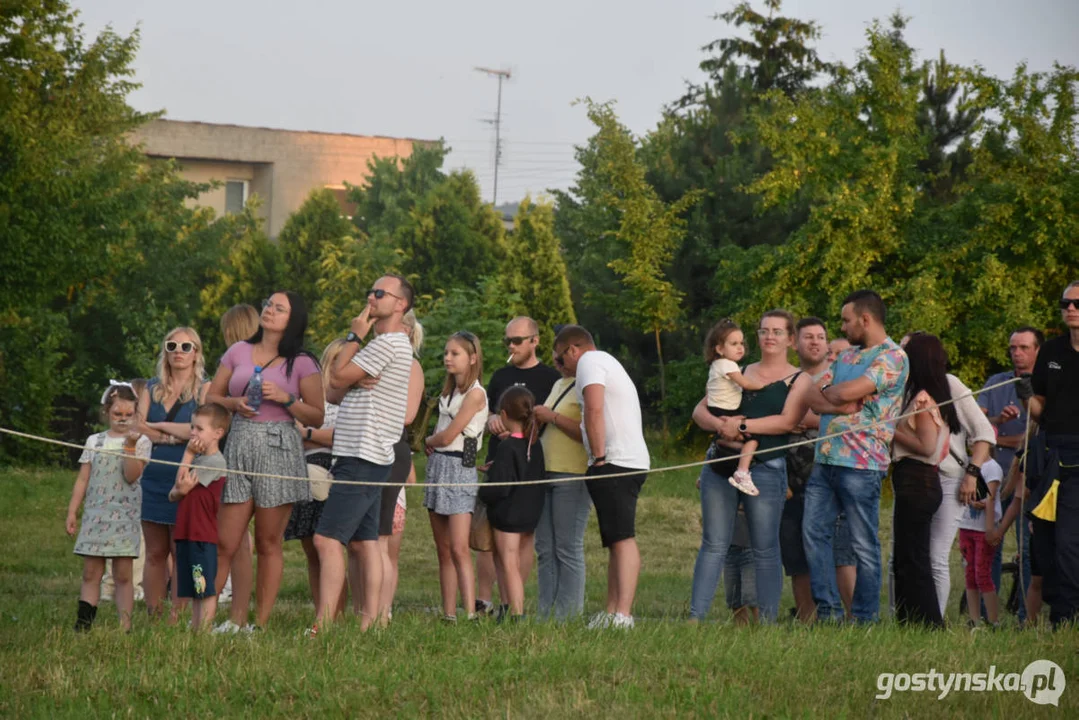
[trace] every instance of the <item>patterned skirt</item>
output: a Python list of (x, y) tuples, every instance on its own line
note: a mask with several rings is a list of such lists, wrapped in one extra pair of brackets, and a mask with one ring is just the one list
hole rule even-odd
[(306, 463), (300, 435), (292, 422), (254, 422), (236, 414), (233, 418), (224, 451), (226, 463), (230, 470), (222, 498), (223, 503), (242, 503), (253, 499), (257, 507), (267, 508), (311, 500), (310, 487), (306, 480), (285, 480), (251, 476), (244, 473), (266, 473), (303, 478), (307, 477)]
[[(313, 537), (324, 507), (325, 501), (312, 501), (295, 503), (284, 536), (285, 541), (301, 539)], [(308, 454), (305, 461), (309, 464), (319, 465), (328, 471), (332, 465), (332, 454), (328, 451)]]
[(441, 515), (453, 515), (473, 512), (478, 489), (476, 485), (464, 487), (448, 487), (456, 484), (477, 482), (477, 469), (463, 467), (461, 457), (435, 452), (428, 457), (425, 481), (424, 506), (429, 510)]

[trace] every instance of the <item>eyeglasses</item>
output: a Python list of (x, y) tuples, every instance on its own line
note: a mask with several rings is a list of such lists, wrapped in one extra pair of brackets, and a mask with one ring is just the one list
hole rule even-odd
[(521, 336), (504, 337), (503, 340), (504, 344), (508, 347), (512, 345), (519, 345), (530, 339), (531, 339), (537, 336), (534, 333), (533, 335)]
[(786, 336), (788, 331), (786, 329), (778, 328), (757, 328), (757, 335), (762, 338), (771, 336), (777, 338)]
[(1079, 298), (1064, 298), (1059, 301), (1059, 306), (1062, 311), (1065, 311), (1074, 306), (1079, 311)]
[(289, 308), (279, 304), (273, 304), (271, 300), (268, 298), (263, 301), (262, 307), (265, 309), (272, 308), (277, 314), (286, 314), (289, 312)]
[(401, 296), (391, 293), (383, 289), (378, 289), (372, 288), (367, 291), (367, 296), (371, 296), (373, 294), (376, 300), (379, 300), (388, 295), (397, 299), (402, 299)]
[(165, 344), (165, 350), (170, 353), (174, 353), (178, 351), (185, 354), (190, 353), (195, 349), (195, 343), (187, 341), (178, 343), (178, 342), (169, 340)]

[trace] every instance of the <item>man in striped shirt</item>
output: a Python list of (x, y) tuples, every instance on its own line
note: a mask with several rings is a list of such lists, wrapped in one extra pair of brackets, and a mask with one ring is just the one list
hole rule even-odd
[[(394, 457), (394, 444), (399, 440), (405, 417), (413, 350), (401, 318), (412, 307), (414, 291), (406, 279), (397, 275), (384, 275), (367, 294), (367, 307), (353, 320), (344, 347), (331, 371), (328, 401), (341, 401), (334, 431), (332, 475), (338, 481), (383, 483), (388, 480)], [(321, 566), (317, 623), (328, 624), (334, 620), (345, 575), (345, 562), (341, 549), (343, 545), (362, 559), (364, 586), (362, 630), (379, 620), (378, 611), (383, 572), (378, 537), (381, 486), (339, 484), (332, 484), (314, 539)], [(374, 326), (378, 335), (364, 346), (364, 339)], [(309, 633), (317, 634), (318, 624)], [(378, 382), (360, 383), (371, 378)]]

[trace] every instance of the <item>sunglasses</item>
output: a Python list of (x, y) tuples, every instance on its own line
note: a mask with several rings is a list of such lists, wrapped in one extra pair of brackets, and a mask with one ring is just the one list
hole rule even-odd
[(1064, 298), (1059, 301), (1059, 306), (1062, 311), (1065, 311), (1074, 306), (1079, 311), (1079, 299), (1073, 298)]
[(402, 299), (401, 296), (393, 294), (383, 289), (376, 289), (372, 288), (367, 291), (366, 295), (369, 296), (374, 295), (375, 299), (379, 300), (383, 299), (386, 295), (388, 295), (397, 299)]
[(170, 353), (180, 352), (185, 354), (190, 353), (195, 349), (195, 343), (187, 341), (178, 343), (178, 342), (169, 340), (165, 344), (165, 350)]
[(530, 339), (531, 339), (537, 336), (534, 333), (533, 335), (521, 336), (504, 337), (503, 340), (504, 344), (508, 347), (514, 345), (519, 345)]

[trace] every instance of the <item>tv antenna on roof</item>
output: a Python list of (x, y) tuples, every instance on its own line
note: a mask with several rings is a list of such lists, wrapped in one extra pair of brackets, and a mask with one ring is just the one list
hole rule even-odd
[(501, 139), (500, 134), (502, 85), (504, 80), (511, 79), (511, 72), (508, 70), (474, 67), (475, 70), (498, 78), (498, 94), (496, 114), (493, 123), (495, 131), (495, 153), (494, 164), (493, 197), (492, 204), (497, 207), (498, 181), (498, 173), (501, 160)]

